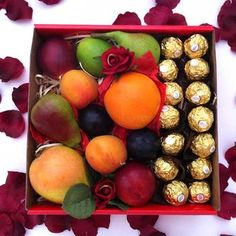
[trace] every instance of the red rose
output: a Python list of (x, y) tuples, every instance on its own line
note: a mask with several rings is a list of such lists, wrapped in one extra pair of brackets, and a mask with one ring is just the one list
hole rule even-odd
[(109, 202), (111, 200), (115, 198), (116, 196), (116, 188), (114, 183), (112, 180), (103, 178), (96, 183), (94, 187), (94, 194), (97, 208), (100, 209), (105, 208)]
[(112, 75), (112, 74), (124, 72), (129, 70), (134, 63), (134, 52), (131, 52), (123, 47), (117, 47), (113, 46), (113, 47), (104, 52), (101, 57), (103, 68), (102, 72), (106, 75)]

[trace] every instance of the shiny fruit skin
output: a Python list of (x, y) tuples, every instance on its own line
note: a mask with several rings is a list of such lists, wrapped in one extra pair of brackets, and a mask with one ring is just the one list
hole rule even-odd
[(128, 156), (133, 159), (137, 161), (146, 161), (150, 160), (155, 159), (160, 152), (161, 148), (160, 140), (157, 134), (151, 130), (147, 128), (146, 128), (138, 130), (132, 131), (128, 134), (127, 139), (127, 146)]
[(67, 99), (73, 106), (80, 109), (85, 107), (96, 99), (98, 95), (98, 85), (94, 78), (83, 71), (81, 70), (70, 70), (63, 75), (61, 80), (60, 83), (60, 89), (61, 95)]
[(113, 120), (119, 125), (125, 128), (130, 129), (139, 129), (143, 128), (149, 124), (154, 118), (159, 110), (161, 98), (160, 92), (158, 88), (154, 82), (147, 76), (143, 74), (135, 72), (129, 72), (123, 74), (117, 79), (113, 81), (113, 82), (105, 94), (104, 99), (105, 108)]
[(114, 125), (113, 121), (112, 120), (106, 111), (104, 107), (96, 104), (91, 104), (79, 111), (79, 125), (80, 127), (88, 136), (93, 137), (108, 134), (112, 129)]
[(125, 203), (130, 206), (134, 206), (138, 207), (147, 204), (151, 199), (155, 191), (156, 187), (156, 182), (155, 177), (153, 173), (149, 167), (143, 164), (134, 162), (132, 163), (128, 163), (118, 170), (115, 176), (115, 186), (116, 184), (118, 198)]
[(89, 184), (85, 163), (83, 159), (77, 151), (65, 146), (61, 145), (59, 146), (51, 147), (43, 151), (40, 156), (33, 160), (30, 166), (29, 171), (29, 177), (31, 184), (34, 189), (38, 194), (52, 202), (61, 204), (63, 201), (66, 193), (70, 187), (78, 183)]
[(126, 148), (122, 140), (117, 137), (110, 135), (101, 135), (103, 136), (98, 136), (91, 140), (87, 146), (86, 148), (85, 155), (86, 159), (91, 167), (96, 171), (103, 175), (112, 173), (124, 164), (125, 164), (127, 157), (127, 153)]

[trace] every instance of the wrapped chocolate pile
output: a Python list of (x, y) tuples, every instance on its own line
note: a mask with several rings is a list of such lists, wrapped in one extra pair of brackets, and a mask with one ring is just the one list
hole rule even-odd
[(209, 201), (211, 197), (211, 176), (212, 170), (211, 155), (215, 152), (216, 146), (214, 138), (214, 112), (215, 94), (211, 85), (212, 83), (211, 67), (209, 59), (209, 45), (206, 37), (200, 34), (194, 34), (187, 38), (169, 37), (163, 38), (161, 42), (162, 59), (159, 65), (159, 77), (166, 85), (166, 101), (160, 116), (162, 154), (154, 161), (153, 166), (156, 175), (160, 180), (160, 188), (155, 200), (160, 203), (167, 202), (175, 206), (183, 205), (187, 202), (198, 203), (205, 203)]

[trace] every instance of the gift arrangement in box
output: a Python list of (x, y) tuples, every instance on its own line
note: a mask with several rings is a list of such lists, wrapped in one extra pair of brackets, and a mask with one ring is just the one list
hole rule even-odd
[(81, 218), (94, 214), (189, 214), (193, 215), (204, 214), (214, 215), (219, 207), (219, 182), (217, 144), (216, 75), (214, 29), (208, 26), (90, 26), (68, 25), (35, 25), (31, 54), (30, 75), (29, 120), (27, 155), (27, 200), (26, 204), (29, 214), (64, 214), (68, 213)]

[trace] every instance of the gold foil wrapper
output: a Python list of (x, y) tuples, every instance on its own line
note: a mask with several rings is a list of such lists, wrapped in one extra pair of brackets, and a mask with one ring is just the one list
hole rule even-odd
[(193, 138), (192, 142), (190, 147), (193, 153), (198, 156), (202, 158), (206, 158), (211, 155), (211, 154), (215, 152), (216, 147), (215, 146), (215, 141), (213, 137), (210, 133), (201, 133), (203, 134), (199, 134)]
[(163, 192), (164, 197), (167, 202), (174, 206), (178, 206), (183, 205), (185, 204), (188, 198), (189, 192), (187, 185), (183, 182), (181, 181), (173, 180), (172, 182), (168, 184), (164, 187)]
[(178, 127), (180, 116), (179, 111), (177, 109), (170, 105), (164, 105), (161, 112), (160, 117), (160, 124), (161, 128), (167, 129), (171, 129), (176, 127), (177, 125)]
[(167, 155), (173, 155), (173, 156), (177, 155), (183, 150), (184, 146), (185, 139), (183, 135), (178, 133), (172, 133), (163, 138), (161, 144), (163, 153), (165, 153)]
[(210, 70), (208, 62), (201, 58), (195, 58), (197, 59), (192, 59), (188, 61), (185, 65), (185, 68), (184, 68), (186, 76), (191, 80), (201, 80), (208, 76)]
[(212, 166), (210, 161), (206, 159), (200, 158), (198, 158), (188, 165), (188, 169), (191, 174), (192, 178), (198, 180), (202, 180), (210, 176), (212, 172)]
[(186, 88), (185, 95), (189, 102), (190, 102), (196, 105), (201, 105), (205, 104), (209, 102), (211, 97), (211, 93), (210, 89), (208, 85), (202, 82), (197, 81), (192, 83)]
[(197, 58), (201, 57), (206, 54), (207, 51), (209, 46), (208, 47), (208, 43), (206, 39), (203, 35), (199, 34), (194, 34), (186, 40), (185, 39), (184, 46), (184, 50), (186, 55), (193, 59), (193, 58)]
[(169, 38), (164, 38), (161, 43), (161, 47), (162, 55), (167, 59), (171, 59), (180, 58), (182, 56), (183, 52), (183, 44), (181, 40), (179, 38), (175, 37), (167, 37)]
[(176, 165), (171, 158), (167, 157), (160, 157), (155, 161), (154, 166), (154, 171), (157, 177), (165, 181), (169, 181), (174, 179), (177, 175), (179, 171), (178, 167)]
[(191, 129), (197, 132), (203, 132), (208, 131), (211, 127), (214, 121), (214, 115), (212, 111), (208, 108), (207, 107), (199, 106), (200, 107), (193, 108), (189, 114), (188, 115), (188, 122)]
[(164, 83), (166, 84), (166, 99), (165, 104), (170, 105), (174, 105), (172, 106), (176, 105), (182, 101), (183, 97), (183, 91), (182, 89), (177, 83), (173, 82), (168, 82)]
[(210, 187), (208, 183), (203, 181), (202, 182), (198, 181), (194, 182), (189, 186), (189, 198), (190, 202), (197, 203), (203, 203), (208, 202), (211, 196), (211, 192)]
[(169, 59), (167, 60), (163, 60), (159, 65), (159, 75), (163, 80), (168, 82), (173, 81), (177, 78), (178, 72), (178, 68), (176, 64), (173, 60)]

